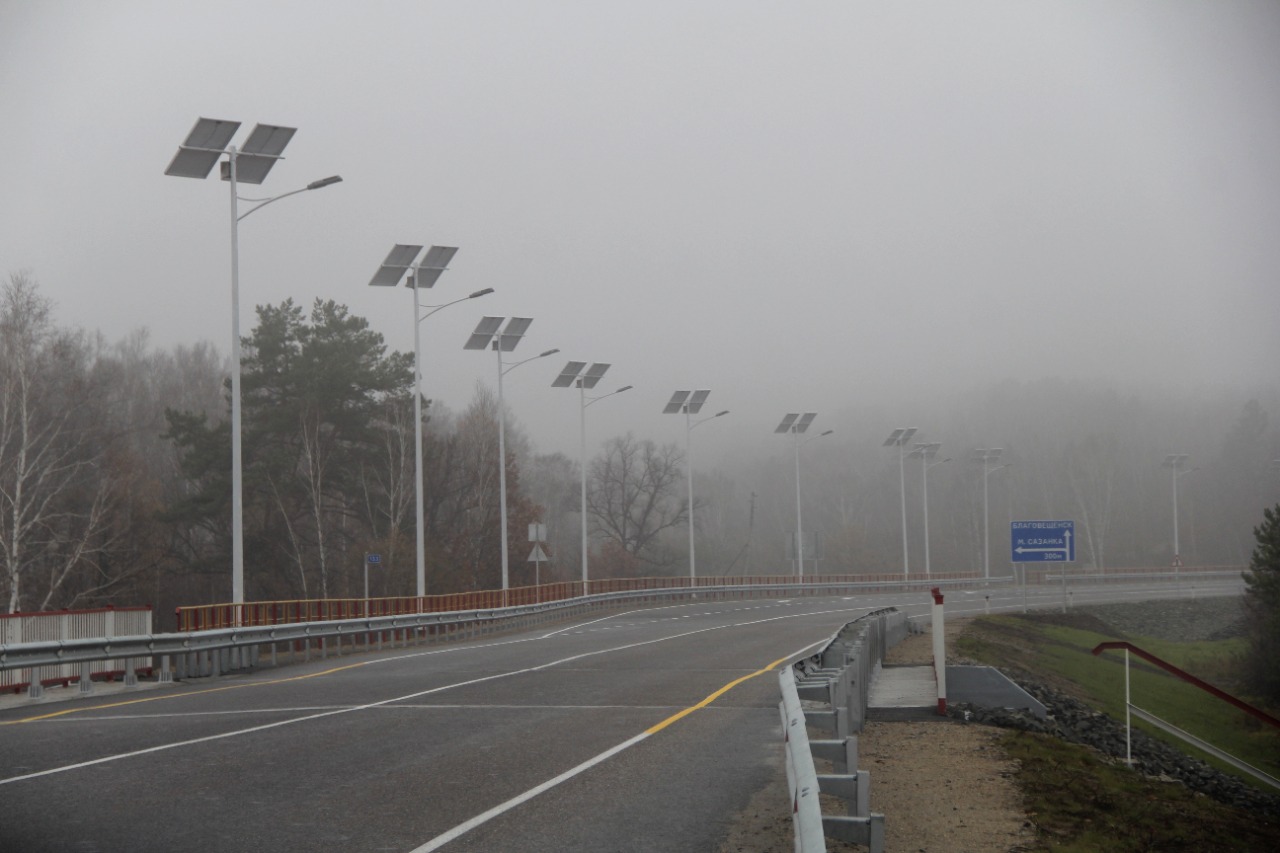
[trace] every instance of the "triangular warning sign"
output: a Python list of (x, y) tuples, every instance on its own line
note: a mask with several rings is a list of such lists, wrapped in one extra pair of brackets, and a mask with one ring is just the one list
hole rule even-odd
[(532, 562), (537, 562), (548, 561), (546, 554), (542, 551), (540, 543), (535, 543), (533, 548), (531, 551), (527, 561)]

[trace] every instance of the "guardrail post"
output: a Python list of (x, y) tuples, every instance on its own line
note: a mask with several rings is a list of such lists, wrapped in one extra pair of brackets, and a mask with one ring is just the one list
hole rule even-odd
[(130, 658), (126, 660), (125, 688), (136, 688), (138, 684), (138, 680), (133, 659)]
[(29, 699), (34, 700), (38, 700), (42, 698), (44, 694), (44, 689), (37, 671), (33, 670), (27, 693)]
[(172, 683), (173, 679), (173, 674), (170, 668), (171, 664), (169, 655), (161, 655), (158, 679), (158, 683)]
[(91, 675), (91, 665), (88, 661), (81, 663), (78, 689), (81, 695), (90, 695), (93, 691)]

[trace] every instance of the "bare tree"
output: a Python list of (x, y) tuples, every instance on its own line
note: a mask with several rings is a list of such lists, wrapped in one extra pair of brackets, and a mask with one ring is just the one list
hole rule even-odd
[(113, 481), (106, 469), (102, 450), (94, 446), (89, 428), (92, 418), (84, 406), (88, 395), (87, 347), (78, 335), (57, 332), (52, 322), (50, 302), (38, 294), (35, 282), (22, 273), (12, 275), (0, 295), (0, 577), (8, 611), (17, 612), (26, 602), (45, 609), (62, 596), (63, 585), (73, 574), (91, 569), (70, 600), (111, 584), (110, 576), (92, 570), (98, 558), (114, 545), (106, 522), (113, 502)]
[(683, 526), (688, 520), (688, 502), (680, 497), (684, 473), (682, 452), (673, 442), (659, 447), (652, 440), (639, 441), (630, 433), (607, 442), (603, 455), (591, 460), (588, 490), (588, 510), (594, 521), (596, 531), (625, 554), (650, 565), (664, 567), (672, 564), (674, 556), (670, 549), (661, 547), (661, 536), (665, 531)]

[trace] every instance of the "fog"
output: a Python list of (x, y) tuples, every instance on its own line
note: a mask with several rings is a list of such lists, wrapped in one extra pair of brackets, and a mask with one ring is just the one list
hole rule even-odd
[(710, 388), (709, 410), (732, 414), (697, 432), (699, 461), (718, 465), (738, 453), (785, 453), (772, 431), (785, 412), (812, 411), (845, 442), (878, 443), (896, 426), (918, 426), (940, 439), (948, 403), (997, 385), (1059, 379), (1129, 393), (1223, 399), (1228, 424), (1245, 398), (1275, 388), (1280, 357), (1280, 157), (1280, 6), (1269, 2), (852, 3), (410, 2), (0, 2), (0, 273), (26, 269), (57, 303), (59, 320), (116, 339), (144, 327), (157, 347), (207, 340), (230, 350), (228, 202), (224, 183), (168, 177), (163, 171), (198, 116), (244, 121), (237, 144), (255, 122), (296, 126), (298, 133), (263, 187), (241, 187), (246, 197), (276, 196), (335, 173), (343, 183), (274, 204), (241, 223), (241, 324), (247, 334), (255, 305), (334, 299), (369, 319), (394, 350), (413, 350), (411, 293), (366, 285), (394, 242), (461, 247), (427, 302), (437, 304), (489, 286), (495, 294), (454, 306), (422, 323), (424, 393), (457, 410), (496, 375), (493, 355), (461, 349), (482, 314), (535, 318), (514, 359), (558, 347), (561, 354), (520, 367), (505, 379), (506, 404), (537, 450), (578, 456), (577, 392), (549, 387), (566, 359), (612, 363), (599, 391), (636, 387), (589, 409), (590, 444), (627, 431), (662, 442), (683, 440), (683, 422), (660, 411), (674, 389)]

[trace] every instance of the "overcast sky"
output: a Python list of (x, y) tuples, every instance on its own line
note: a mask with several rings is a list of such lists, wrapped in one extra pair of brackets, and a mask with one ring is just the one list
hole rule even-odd
[(1280, 352), (1280, 3), (1262, 2), (697, 2), (478, 2), (0, 1), (0, 275), (26, 269), (57, 304), (57, 321), (119, 338), (144, 326), (158, 347), (208, 340), (227, 353), (230, 339), (229, 210), (225, 183), (164, 176), (164, 169), (199, 116), (244, 121), (237, 144), (257, 122), (298, 127), (285, 159), (250, 196), (278, 195), (335, 173), (344, 183), (281, 201), (241, 223), (241, 318), (247, 334), (256, 304), (333, 298), (369, 319), (395, 349), (412, 352), (412, 293), (366, 286), (394, 242), (458, 245), (460, 252), (427, 301), (447, 301), (487, 286), (496, 294), (452, 307), (422, 323), (424, 392), (461, 410), (479, 379), (494, 384), (494, 356), (460, 349), (482, 314), (535, 318), (517, 357), (561, 350), (506, 377), (507, 402), (540, 450), (577, 454), (578, 392), (549, 387), (566, 359), (612, 362), (600, 391), (631, 383), (636, 389), (588, 410), (592, 443), (628, 429), (659, 441), (683, 441), (681, 421), (658, 413), (674, 389), (711, 388), (707, 411), (733, 410), (714, 426), (729, 441), (768, 437), (784, 412), (818, 410), (818, 425), (882, 431), (901, 425), (858, 422), (854, 413), (1001, 378), (1069, 377), (1133, 387), (1195, 388), (1277, 382)]

